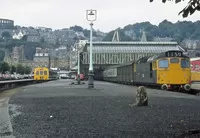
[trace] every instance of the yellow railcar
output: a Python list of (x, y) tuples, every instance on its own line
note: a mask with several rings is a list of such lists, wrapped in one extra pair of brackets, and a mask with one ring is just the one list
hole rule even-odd
[(41, 67), (37, 67), (39, 68), (35, 68), (34, 71), (34, 80), (44, 80), (42, 81), (46, 80), (49, 80), (49, 69), (47, 68)]

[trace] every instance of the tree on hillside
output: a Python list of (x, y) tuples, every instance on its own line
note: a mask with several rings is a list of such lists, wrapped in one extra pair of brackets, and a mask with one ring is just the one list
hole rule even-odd
[(31, 67), (27, 66), (23, 67), (25, 68), (25, 72), (23, 73), (27, 74), (30, 74), (32, 70)]
[(24, 35), (21, 39), (23, 41), (27, 41), (28, 35)]
[(2, 38), (4, 38), (9, 39), (11, 36), (9, 32), (5, 31), (2, 33)]
[(4, 51), (0, 50), (0, 61), (2, 61), (4, 59), (5, 53)]
[(84, 29), (80, 26), (75, 25), (75, 26), (70, 27), (70, 30), (73, 30), (77, 32), (82, 32), (83, 30)]
[[(189, 0), (188, 4), (183, 10), (179, 12), (179, 16), (181, 13), (184, 18), (188, 17), (189, 12), (191, 16), (195, 11), (200, 11), (200, 0)], [(175, 0), (175, 2), (176, 4), (180, 2), (182, 2), (182, 0)], [(163, 4), (164, 3), (167, 1), (174, 1), (172, 0), (162, 0)], [(150, 0), (150, 2), (153, 2), (153, 0)]]
[(0, 62), (0, 71), (3, 73), (7, 72), (5, 71), (10, 71), (10, 67), (8, 63), (4, 62)]
[(16, 68), (13, 64), (11, 67), (11, 73), (14, 74), (12, 73), (16, 72)]
[(25, 68), (20, 64), (18, 64), (17, 67), (17, 73), (22, 74), (24, 74), (25, 70)]

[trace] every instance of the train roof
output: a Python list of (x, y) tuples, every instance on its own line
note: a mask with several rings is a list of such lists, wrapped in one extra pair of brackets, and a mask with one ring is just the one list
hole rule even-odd
[(194, 58), (190, 58), (190, 61), (195, 61), (200, 60), (200, 57), (196, 57)]
[(106, 68), (107, 69), (117, 68), (118, 67), (130, 65), (136, 62), (134, 61), (132, 61), (127, 63), (116, 65), (112, 65)]

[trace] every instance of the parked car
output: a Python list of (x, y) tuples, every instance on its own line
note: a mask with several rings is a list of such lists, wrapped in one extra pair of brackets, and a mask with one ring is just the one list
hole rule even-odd
[(69, 78), (68, 74), (61, 74), (60, 77), (62, 79), (69, 79)]
[(12, 78), (11, 79), (11, 74), (6, 73), (4, 74), (3, 75), (4, 80), (11, 80)]

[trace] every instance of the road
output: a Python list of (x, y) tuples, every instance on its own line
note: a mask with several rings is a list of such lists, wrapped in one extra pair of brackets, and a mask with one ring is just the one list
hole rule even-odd
[(171, 137), (178, 136), (191, 129), (200, 129), (200, 97), (181, 93), (172, 92), (148, 89), (149, 102), (149, 106), (145, 107), (131, 107), (128, 105), (135, 102), (135, 97), (136, 87), (103, 82), (95, 82), (95, 89), (91, 90), (87, 90), (87, 84), (79, 85), (70, 85), (70, 80), (58, 80), (45, 83), (31, 85), (16, 89), (11, 92), (4, 93), (4, 97), (0, 95), (1, 99), (7, 97), (7, 101), (11, 95), (8, 105), (11, 122), (12, 127), (8, 128), (11, 133), (6, 133), (6, 134), (21, 138), (50, 137), (79, 137), (83, 138), (96, 137), (163, 137)]

